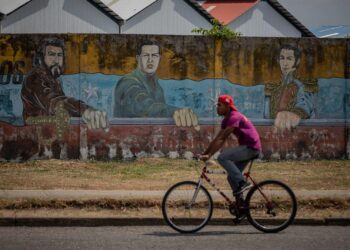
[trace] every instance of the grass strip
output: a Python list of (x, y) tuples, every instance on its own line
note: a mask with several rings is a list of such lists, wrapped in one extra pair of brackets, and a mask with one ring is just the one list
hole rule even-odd
[[(123, 209), (127, 208), (131, 209), (140, 208), (152, 208), (161, 206), (161, 201), (149, 199), (134, 199), (124, 200), (108, 199), (64, 200), (54, 199), (50, 200), (32, 199), (21, 199), (19, 200), (0, 200), (0, 209), (7, 209), (11, 210), (22, 209), (36, 209), (43, 208), (54, 209), (77, 208), (85, 208), (108, 209), (112, 210), (115, 209)], [(338, 199), (320, 198), (322, 199), (306, 200), (299, 200), (298, 203), (299, 208), (310, 209), (330, 209), (328, 208), (337, 209), (350, 209), (350, 199)], [(223, 209), (227, 208), (227, 204), (224, 202), (214, 202), (214, 207), (218, 209)]]

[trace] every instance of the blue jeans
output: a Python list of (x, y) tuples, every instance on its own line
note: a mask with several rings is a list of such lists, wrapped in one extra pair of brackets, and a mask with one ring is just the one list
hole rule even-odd
[(256, 156), (261, 152), (258, 150), (252, 149), (244, 145), (239, 146), (235, 147), (224, 150), (217, 158), (218, 162), (222, 165), (227, 172), (228, 176), (228, 181), (233, 191), (237, 189), (239, 183), (244, 180), (242, 173), (245, 167), (250, 160)]

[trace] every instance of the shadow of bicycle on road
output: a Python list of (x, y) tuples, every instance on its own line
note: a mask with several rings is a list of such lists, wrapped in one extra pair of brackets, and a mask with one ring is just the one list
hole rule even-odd
[(194, 236), (198, 237), (205, 236), (209, 236), (228, 235), (237, 235), (241, 234), (248, 235), (260, 234), (264, 234), (263, 232), (255, 231), (243, 231), (245, 232), (239, 231), (235, 231), (237, 230), (231, 231), (226, 231), (222, 230), (218, 231), (211, 231), (207, 230), (209, 231), (202, 231), (194, 233), (188, 233), (170, 232), (158, 231), (151, 233), (143, 234), (145, 235), (163, 237), (183, 237)]

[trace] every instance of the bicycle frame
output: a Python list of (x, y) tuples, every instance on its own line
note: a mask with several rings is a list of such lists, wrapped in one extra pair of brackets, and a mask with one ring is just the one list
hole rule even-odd
[[(226, 204), (219, 208), (228, 208), (230, 214), (234, 216), (233, 221), (236, 225), (246, 218), (256, 229), (265, 232), (278, 232), (289, 226), (293, 221), (296, 215), (297, 207), (297, 203), (296, 198), (293, 192), (287, 185), (280, 181), (271, 179), (259, 182), (254, 180), (250, 174), (254, 158), (248, 162), (247, 167), (243, 174), (244, 178), (253, 185), (243, 197), (242, 193), (233, 196), (233, 200), (230, 198), (209, 178), (208, 174), (227, 174), (224, 169), (218, 170), (210, 169), (207, 162), (202, 167), (198, 182), (189, 181), (185, 181), (177, 183), (167, 190), (162, 202), (162, 210), (163, 216), (168, 225), (177, 231), (183, 233), (192, 233), (197, 231), (204, 227), (211, 218), (215, 204), (207, 188), (203, 186), (205, 181), (224, 198)], [(281, 200), (277, 197), (281, 196), (277, 193), (276, 201), (274, 201), (274, 191), (283, 192), (283, 197), (285, 196), (287, 200)], [(194, 223), (187, 224), (182, 220), (187, 218)], [(194, 215), (192, 218), (192, 210)]]
[[(227, 175), (226, 171), (222, 170), (220, 171), (208, 170), (208, 163), (206, 162), (204, 167), (203, 167), (201, 175), (198, 182), (198, 187), (202, 185), (202, 181), (203, 179), (207, 181), (213, 189), (214, 189), (230, 204), (234, 204), (235, 202), (230, 199), (225, 193), (218, 188), (215, 184), (207, 175), (208, 174), (223, 174)], [(243, 173), (247, 181), (249, 179), (253, 185), (253, 186), (257, 186), (257, 184), (250, 174), (250, 171), (254, 160), (250, 160), (248, 164), (249, 164), (247, 171)], [(259, 192), (261, 193), (266, 200), (269, 200), (259, 187), (258, 188)], [(196, 197), (196, 193), (198, 192), (198, 188), (193, 198), (193, 201)]]
[(254, 160), (252, 160), (251, 159), (250, 164), (247, 171), (243, 174), (245, 177), (247, 181), (249, 179), (253, 184), (253, 186), (257, 186), (257, 188), (261, 194), (269, 204), (271, 203), (270, 199), (265, 195), (261, 188), (257, 184), (251, 176), (250, 173), (251, 168)]
[(220, 171), (208, 170), (208, 163), (206, 162), (204, 167), (203, 167), (201, 175), (198, 182), (198, 186), (200, 186), (202, 182), (203, 179), (207, 181), (212, 187), (213, 188), (230, 204), (234, 203), (233, 202), (224, 192), (219, 189), (221, 188), (216, 187), (215, 183), (205, 174), (227, 174), (225, 170)]

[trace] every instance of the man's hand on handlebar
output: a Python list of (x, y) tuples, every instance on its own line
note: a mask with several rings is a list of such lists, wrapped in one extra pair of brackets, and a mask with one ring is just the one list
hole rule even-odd
[(204, 154), (204, 155), (199, 154), (198, 157), (198, 159), (203, 161), (207, 161), (210, 157), (208, 154)]

